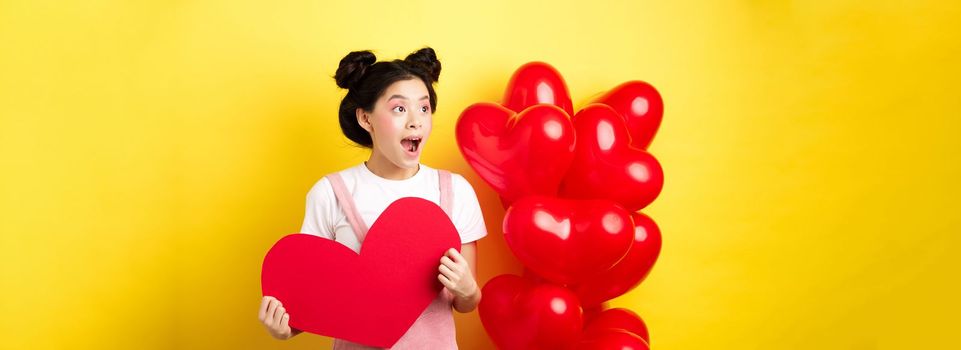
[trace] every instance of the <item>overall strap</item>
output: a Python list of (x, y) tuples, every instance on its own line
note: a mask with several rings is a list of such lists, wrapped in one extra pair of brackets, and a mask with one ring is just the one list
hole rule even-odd
[(452, 189), (451, 172), (444, 170), (438, 170), (440, 191), (440, 206), (448, 216), (452, 218), (453, 193)]
[(342, 208), (359, 242), (362, 243), (368, 231), (368, 227), (363, 221), (357, 210), (352, 196), (347, 189), (342, 178), (339, 173), (332, 173), (327, 176), (331, 183), (336, 197)]

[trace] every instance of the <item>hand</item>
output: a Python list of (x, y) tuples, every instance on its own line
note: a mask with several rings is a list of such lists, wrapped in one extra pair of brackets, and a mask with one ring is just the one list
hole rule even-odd
[(466, 299), (477, 293), (478, 289), (476, 281), (471, 272), (471, 269), (466, 259), (455, 249), (450, 248), (441, 259), (438, 278), (443, 285), (453, 294), (458, 298)]
[(289, 320), (289, 314), (287, 314), (281, 302), (275, 298), (270, 296), (264, 296), (259, 311), (259, 319), (267, 329), (271, 336), (277, 339), (284, 340), (288, 339), (293, 336), (291, 329), (288, 324)]

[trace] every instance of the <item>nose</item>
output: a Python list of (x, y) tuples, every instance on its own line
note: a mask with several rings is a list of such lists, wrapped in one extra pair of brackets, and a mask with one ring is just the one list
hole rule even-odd
[(408, 130), (409, 129), (420, 129), (422, 125), (422, 121), (419, 117), (414, 116), (410, 118), (409, 119), (407, 125)]

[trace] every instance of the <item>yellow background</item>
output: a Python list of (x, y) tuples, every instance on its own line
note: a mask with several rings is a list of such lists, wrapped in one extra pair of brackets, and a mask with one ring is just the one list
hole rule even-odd
[[(300, 229), (306, 192), (320, 176), (366, 160), (367, 152), (347, 145), (334, 117), (341, 92), (331, 78), (339, 60), (350, 50), (374, 49), (381, 59), (395, 59), (427, 44), (436, 49), (443, 64), (435, 129), (422, 162), (464, 174), (478, 191), (491, 235), (480, 243), (480, 281), (519, 269), (499, 236), (502, 213), (494, 193), (467, 167), (457, 150), (452, 130), (459, 112), (473, 102), (498, 100), (513, 69), (530, 60), (549, 61), (565, 76), (576, 104), (625, 80), (642, 79), (658, 87), (667, 103), (664, 121), (651, 149), (665, 167), (666, 186), (648, 211), (665, 232), (662, 256), (646, 283), (611, 304), (630, 307), (648, 322), (657, 349), (958, 349), (959, 276), (961, 145), (961, 67), (961, 4), (947, 1), (792, 1), (658, 2), (538, 1), (325, 3), (301, 1), (0, 1), (0, 259), (0, 349), (208, 349), (323, 349), (329, 340), (305, 334), (285, 343), (272, 340), (257, 321), (260, 262), (274, 240)], [(490, 348), (476, 313), (457, 316), (462, 349)]]

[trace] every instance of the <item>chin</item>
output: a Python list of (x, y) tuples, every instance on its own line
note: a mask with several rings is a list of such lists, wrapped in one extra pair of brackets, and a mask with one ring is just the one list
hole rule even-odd
[(420, 161), (419, 157), (415, 159), (411, 160), (402, 157), (400, 161), (395, 163), (398, 167), (408, 169), (417, 169), (418, 165), (419, 165)]

